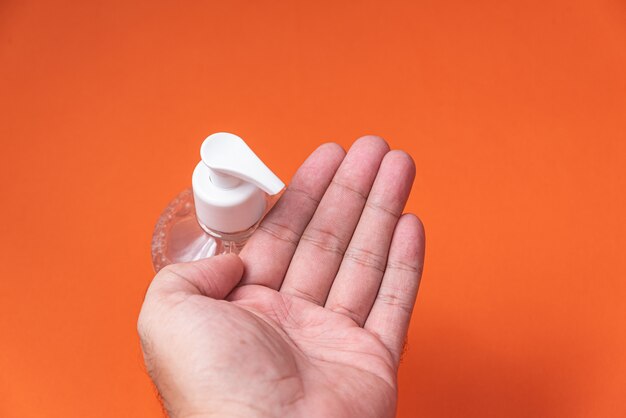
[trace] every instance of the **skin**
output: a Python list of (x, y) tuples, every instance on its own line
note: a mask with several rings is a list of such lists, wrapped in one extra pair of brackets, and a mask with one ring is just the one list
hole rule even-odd
[(415, 175), (415, 166), (409, 155), (401, 151), (391, 151), (384, 140), (369, 135), (356, 141), (347, 154), (336, 144), (323, 144), (303, 163), (285, 192), (239, 255), (223, 255), (191, 263), (171, 265), (160, 271), (149, 286), (137, 324), (147, 369), (160, 394), (168, 414), (173, 417), (231, 416), (236, 417), (394, 417), (397, 397), (397, 370), (420, 280), (424, 254), (424, 228), (416, 216), (402, 213)]

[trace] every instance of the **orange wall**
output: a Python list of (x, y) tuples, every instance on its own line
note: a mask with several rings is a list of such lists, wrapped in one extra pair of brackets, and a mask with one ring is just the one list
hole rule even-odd
[(188, 184), (202, 139), (221, 129), (240, 134), (286, 180), (319, 142), (333, 140), (347, 146), (360, 134), (377, 133), (414, 156), (419, 171), (408, 209), (421, 215), (427, 227), (427, 263), (400, 378), (399, 417), (626, 417), (626, 255), (626, 5), (622, 0), (549, 1), (320, 1), (104, 2), (4, 0), (0, 4), (0, 220), (0, 417), (159, 417), (161, 412), (143, 368), (134, 325), (145, 288), (152, 277), (149, 250), (153, 224), (168, 200)]

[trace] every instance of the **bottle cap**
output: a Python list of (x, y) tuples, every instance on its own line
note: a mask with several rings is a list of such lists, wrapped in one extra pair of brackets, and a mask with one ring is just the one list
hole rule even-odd
[(206, 138), (201, 147), (201, 161), (195, 168), (192, 178), (192, 184), (197, 220), (208, 228), (217, 232), (232, 233), (248, 229), (257, 223), (264, 214), (267, 204), (266, 194), (271, 196), (279, 193), (285, 185), (254, 153), (240, 137), (230, 133), (221, 132), (213, 134)]

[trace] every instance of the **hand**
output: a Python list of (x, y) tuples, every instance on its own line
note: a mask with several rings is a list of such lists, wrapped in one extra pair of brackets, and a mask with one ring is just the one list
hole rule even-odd
[(301, 166), (286, 191), (250, 239), (240, 256), (223, 255), (192, 263), (170, 265), (157, 274), (147, 292), (138, 323), (146, 365), (171, 417), (227, 416), (388, 417), (395, 415), (397, 392), (397, 371), (421, 274), (424, 250), (423, 225), (414, 215), (402, 214), (415, 174), (414, 163), (406, 153), (390, 150), (382, 138), (364, 137), (355, 142), (347, 154), (336, 144), (323, 144)]

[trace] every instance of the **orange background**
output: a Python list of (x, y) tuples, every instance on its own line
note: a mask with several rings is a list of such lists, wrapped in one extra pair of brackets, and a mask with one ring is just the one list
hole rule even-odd
[(222, 129), (240, 134), (283, 179), (288, 180), (305, 157), (322, 141), (337, 141), (346, 147), (357, 137), (369, 132), (384, 136), (393, 147), (408, 150), (417, 162), (417, 178), (408, 209), (421, 215), (427, 229), (427, 263), (400, 375), (399, 417), (626, 417), (626, 220), (626, 4), (620, 0), (502, 2), (498, 1), (320, 1), (104, 2), (3, 0), (0, 4), (0, 196), (0, 417), (158, 417), (162, 414), (143, 368), (134, 323), (151, 276), (150, 243), (152, 228), (161, 210), (176, 193), (188, 186), (203, 138)]

